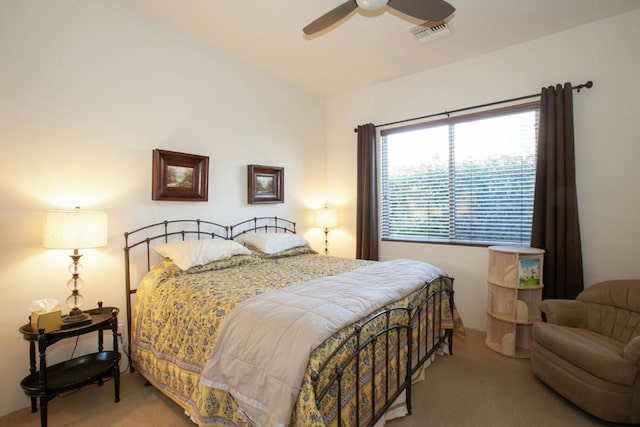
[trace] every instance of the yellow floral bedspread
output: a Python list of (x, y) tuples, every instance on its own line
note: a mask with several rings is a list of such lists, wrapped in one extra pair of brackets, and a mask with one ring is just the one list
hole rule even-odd
[[(227, 392), (200, 385), (200, 374), (213, 348), (221, 322), (236, 304), (252, 296), (282, 287), (324, 276), (338, 274), (364, 266), (372, 262), (309, 254), (268, 260), (224, 269), (190, 274), (183, 272), (167, 259), (153, 267), (138, 287), (132, 327), (132, 357), (135, 365), (151, 383), (183, 408), (197, 425), (236, 426), (250, 425)], [(292, 417), (292, 425), (321, 426), (334, 422), (336, 414), (329, 409), (322, 413), (317, 410), (310, 377), (311, 369), (317, 369), (320, 363), (353, 328), (349, 327), (332, 337), (312, 353), (309, 366)], [(463, 328), (456, 311), (450, 312), (448, 304), (441, 304), (437, 313), (451, 320), (451, 327), (462, 332)], [(408, 303), (412, 295), (395, 304), (401, 306)], [(372, 403), (364, 401), (359, 405), (365, 409)]]

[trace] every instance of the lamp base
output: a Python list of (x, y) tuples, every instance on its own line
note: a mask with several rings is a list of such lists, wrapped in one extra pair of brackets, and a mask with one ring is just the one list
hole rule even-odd
[(75, 327), (91, 323), (91, 316), (87, 313), (81, 311), (76, 307), (67, 315), (62, 317), (61, 321), (61, 325), (62, 329)]

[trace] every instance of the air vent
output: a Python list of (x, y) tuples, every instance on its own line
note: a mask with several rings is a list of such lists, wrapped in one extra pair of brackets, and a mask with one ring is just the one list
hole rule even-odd
[(425, 22), (424, 24), (417, 26), (410, 27), (409, 30), (416, 38), (419, 42), (424, 43), (440, 38), (447, 35), (451, 33), (452, 31), (450, 24), (443, 22), (435, 23), (429, 22)]

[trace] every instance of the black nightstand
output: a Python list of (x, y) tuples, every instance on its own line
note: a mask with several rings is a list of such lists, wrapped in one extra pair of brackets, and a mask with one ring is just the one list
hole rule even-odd
[[(120, 355), (118, 350), (117, 329), (117, 316), (120, 309), (113, 307), (102, 307), (102, 302), (98, 302), (99, 308), (85, 311), (91, 315), (91, 323), (45, 333), (43, 329), (35, 333), (29, 324), (23, 325), (19, 330), (23, 335), (23, 339), (30, 342), (30, 374), (23, 379), (20, 384), (26, 395), (31, 397), (31, 406), (32, 412), (37, 412), (37, 398), (40, 397), (41, 427), (47, 427), (47, 402), (61, 393), (93, 383), (97, 383), (101, 386), (104, 378), (112, 377), (114, 381), (115, 402), (120, 401), (119, 394), (120, 379), (119, 364)], [(94, 331), (98, 331), (98, 352), (81, 356), (50, 366), (46, 365), (46, 353), (47, 347), (63, 339), (75, 337), (89, 333)], [(111, 330), (113, 337), (113, 351), (103, 351), (103, 330)], [(36, 369), (36, 341), (38, 345), (39, 361), (39, 370)]]

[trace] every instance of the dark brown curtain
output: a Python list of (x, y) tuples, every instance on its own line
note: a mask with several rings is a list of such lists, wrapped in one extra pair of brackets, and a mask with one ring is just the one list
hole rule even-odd
[(541, 98), (538, 149), (531, 246), (545, 249), (543, 280), (543, 298), (563, 298), (574, 299), (583, 289), (583, 271), (575, 176), (574, 132), (573, 115), (572, 86), (566, 82), (563, 87), (559, 85), (542, 89)]
[(378, 199), (377, 180), (377, 161), (376, 138), (376, 130), (373, 124), (369, 123), (357, 127), (357, 216), (356, 225), (357, 229), (356, 254), (356, 259), (378, 260), (378, 212), (377, 203)]

